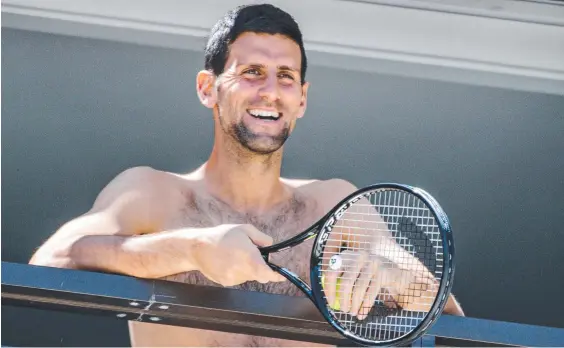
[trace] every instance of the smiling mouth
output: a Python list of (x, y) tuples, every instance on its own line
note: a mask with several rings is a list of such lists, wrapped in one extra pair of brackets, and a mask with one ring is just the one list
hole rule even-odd
[(256, 109), (250, 109), (246, 111), (253, 117), (261, 120), (274, 121), (275, 121), (281, 118), (282, 115), (283, 114), (275, 111), (271, 111)]

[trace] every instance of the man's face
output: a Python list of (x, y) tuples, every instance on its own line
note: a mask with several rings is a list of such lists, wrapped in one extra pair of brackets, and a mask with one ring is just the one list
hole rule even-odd
[(305, 110), (308, 84), (302, 86), (300, 77), (301, 53), (298, 45), (288, 38), (278, 35), (244, 33), (231, 46), (224, 72), (217, 82), (217, 113), (219, 125), (225, 134), (230, 135), (246, 148), (256, 153), (267, 154), (278, 150), (284, 143), (294, 128), (297, 118), (302, 117)]

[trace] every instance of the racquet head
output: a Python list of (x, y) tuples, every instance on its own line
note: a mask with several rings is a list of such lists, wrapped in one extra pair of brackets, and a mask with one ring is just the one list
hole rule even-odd
[(321, 225), (313, 247), (311, 259), (311, 278), (312, 294), (318, 308), (331, 325), (343, 335), (357, 343), (365, 345), (401, 345), (408, 344), (422, 335), (443, 310), (451, 290), (454, 271), (454, 243), (448, 218), (434, 198), (423, 190), (406, 185), (394, 184), (379, 184), (364, 188), (348, 196), (326, 216)]

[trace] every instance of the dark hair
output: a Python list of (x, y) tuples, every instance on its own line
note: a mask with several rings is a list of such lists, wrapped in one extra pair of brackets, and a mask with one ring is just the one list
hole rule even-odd
[(259, 4), (257, 5), (246, 5), (240, 6), (226, 13), (213, 27), (205, 49), (205, 69), (212, 71), (218, 77), (224, 70), (229, 52), (229, 46), (242, 34), (246, 32), (261, 33), (274, 35), (279, 34), (288, 37), (299, 45), (301, 53), (301, 83), (305, 83), (305, 78), (307, 66), (307, 60), (303, 43), (302, 34), (298, 25), (291, 15), (280, 9), (270, 4)]

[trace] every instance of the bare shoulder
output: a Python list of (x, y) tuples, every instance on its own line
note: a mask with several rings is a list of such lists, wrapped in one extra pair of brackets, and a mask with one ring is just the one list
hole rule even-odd
[(349, 181), (339, 178), (334, 178), (325, 180), (311, 179), (308, 180), (284, 179), (284, 182), (288, 185), (307, 196), (314, 198), (327, 210), (332, 208), (348, 195), (354, 192), (358, 189), (354, 184)]
[(121, 196), (125, 194), (132, 195), (155, 195), (162, 191), (167, 185), (169, 180), (168, 175), (164, 172), (152, 168), (147, 166), (140, 166), (126, 169), (115, 176), (101, 191), (96, 199), (96, 204), (105, 206)]
[(155, 226), (159, 221), (163, 221), (170, 212), (174, 210), (178, 199), (178, 180), (174, 174), (159, 170), (146, 166), (139, 166), (126, 169), (115, 176), (100, 192), (97, 196), (90, 212), (92, 213), (106, 211), (120, 217), (121, 222), (131, 222), (126, 225), (148, 226), (142, 229), (150, 229), (149, 226)]

